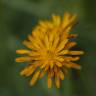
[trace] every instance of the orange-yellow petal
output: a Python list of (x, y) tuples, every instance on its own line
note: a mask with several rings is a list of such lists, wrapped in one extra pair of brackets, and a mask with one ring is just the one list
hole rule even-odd
[(65, 45), (68, 41), (68, 39), (64, 39), (66, 40), (61, 41), (57, 48), (56, 47), (56, 52), (58, 52), (62, 50), (65, 46)]
[(33, 86), (35, 84), (39, 77), (40, 73), (40, 71), (37, 71), (33, 76), (30, 82), (30, 85)]
[(65, 47), (64, 49), (68, 49), (67, 50), (73, 47), (78, 43), (74, 42), (68, 42)]
[(55, 64), (59, 67), (62, 67), (62, 63), (57, 61)]
[(52, 17), (54, 26), (55, 25), (56, 26), (60, 26), (61, 22), (61, 20), (60, 16), (57, 16), (53, 14)]
[(69, 50), (68, 55), (81, 55), (85, 53), (82, 51), (70, 51)]
[(46, 71), (44, 69), (40, 74), (40, 76), (38, 77), (42, 78), (46, 73)]
[(64, 80), (64, 72), (63, 74), (62, 70), (59, 71), (59, 76), (61, 80)]
[(33, 74), (34, 70), (35, 72), (35, 67), (31, 65), (21, 71), (20, 74), (20, 75), (24, 76), (22, 75), (27, 76), (31, 76), (29, 75)]
[(52, 86), (52, 81), (51, 77), (48, 77), (48, 88), (51, 88)]
[(63, 50), (57, 53), (59, 54), (56, 55), (64, 55), (68, 53), (68, 50)]
[(57, 75), (55, 78), (55, 83), (57, 88), (60, 88), (60, 79)]
[(23, 43), (23, 45), (24, 45), (30, 49), (35, 49), (36, 51), (36, 47), (33, 46), (32, 43), (25, 40)]
[(19, 57), (14, 60), (17, 62), (25, 62), (33, 60), (32, 59), (32, 57), (26, 56), (24, 57)]
[(80, 59), (80, 57), (76, 56), (78, 57), (64, 57), (64, 60), (67, 61), (76, 61)]
[(31, 52), (32, 51), (26, 50), (20, 49), (22, 50), (16, 50), (16, 53), (19, 54), (27, 54)]
[(67, 37), (70, 38), (76, 38), (77, 36), (77, 34), (71, 34)]
[(73, 68), (80, 70), (81, 68), (81, 66), (77, 64), (71, 62), (70, 64), (72, 69)]

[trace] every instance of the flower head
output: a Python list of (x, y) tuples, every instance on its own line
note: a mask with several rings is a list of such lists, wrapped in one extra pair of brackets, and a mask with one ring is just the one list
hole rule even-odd
[(23, 70), (20, 74), (26, 76), (31, 76), (32, 74), (32, 78), (30, 82), (30, 85), (34, 85), (38, 79), (43, 77), (46, 73), (47, 74), (48, 88), (51, 88), (52, 86), (52, 81), (54, 80), (57, 87), (58, 88), (60, 88), (60, 81), (63, 80), (64, 80), (68, 68), (72, 68), (79, 69), (81, 68), (81, 66), (72, 62), (79, 60), (79, 56), (77, 55), (82, 55), (83, 53), (83, 51), (74, 51), (70, 49), (76, 45), (76, 42), (70, 40), (70, 38), (74, 38), (78, 35), (74, 34), (69, 34), (70, 30), (74, 24), (75, 23), (76, 15), (68, 14), (70, 13), (65, 13), (65, 14), (62, 20), (60, 17), (61, 16), (54, 15), (52, 16), (52, 20), (48, 21), (40, 21), (38, 25), (33, 30), (31, 35), (28, 35), (28, 40), (26, 40), (22, 43), (28, 48), (27, 50), (25, 49), (16, 50), (16, 53), (21, 54), (25, 54), (25, 56), (23, 57), (16, 58), (16, 62), (29, 62), (29, 65), (24, 69)]

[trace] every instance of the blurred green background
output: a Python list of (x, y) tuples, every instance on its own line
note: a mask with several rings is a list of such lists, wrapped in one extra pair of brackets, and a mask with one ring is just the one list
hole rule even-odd
[[(0, 96), (96, 96), (96, 0), (46, 0), (0, 0)], [(15, 50), (23, 47), (21, 43), (22, 41), (26, 39), (28, 34), (30, 34), (32, 29), (38, 22), (38, 20), (51, 18), (51, 14), (55, 13), (61, 15), (61, 17), (65, 11), (75, 13), (78, 15), (78, 20), (79, 24), (71, 31), (74, 33), (80, 34), (76, 40), (78, 42), (77, 49), (85, 50), (85, 54), (78, 63), (80, 63), (82, 67), (82, 70), (80, 71), (71, 70), (68, 75), (62, 83), (62, 85), (60, 89), (58, 89), (54, 87), (52, 89), (48, 89), (47, 86), (46, 79), (42, 79), (38, 81), (34, 87), (29, 87), (29, 82), (28, 82), (30, 78), (24, 78), (19, 75), (19, 71), (24, 68), (24, 64), (20, 64), (15, 62), (14, 60), (16, 56)]]

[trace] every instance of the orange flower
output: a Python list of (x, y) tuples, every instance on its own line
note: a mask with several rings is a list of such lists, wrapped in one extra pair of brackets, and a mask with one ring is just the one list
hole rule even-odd
[[(29, 62), (29, 66), (28, 66), (19, 74), (26, 76), (26, 77), (32, 75), (33, 75), (31, 81), (30, 80), (30, 85), (34, 85), (38, 79), (42, 77), (46, 74), (48, 75), (48, 88), (51, 88), (52, 86), (52, 79), (54, 78), (55, 83), (58, 89), (59, 87), (60, 89), (60, 81), (63, 80), (64, 80), (66, 73), (67, 69), (70, 68), (81, 69), (81, 66), (72, 62), (79, 60), (79, 56), (77, 55), (81, 55), (85, 52), (81, 51), (74, 51), (70, 49), (76, 45), (76, 42), (70, 40), (70, 38), (74, 38), (78, 35), (74, 34), (69, 34), (70, 30), (74, 24), (75, 23), (76, 15), (68, 14), (70, 13), (65, 13), (63, 20), (60, 17), (60, 16), (53, 15), (52, 18), (52, 20), (48, 21), (40, 21), (38, 25), (36, 26), (32, 32), (32, 34), (28, 36), (28, 40), (26, 40), (22, 43), (29, 49), (25, 50), (26, 49), (17, 50), (16, 53), (21, 54), (26, 54), (26, 56), (22, 57), (16, 58), (16, 62)], [(74, 58), (73, 56), (74, 54)]]

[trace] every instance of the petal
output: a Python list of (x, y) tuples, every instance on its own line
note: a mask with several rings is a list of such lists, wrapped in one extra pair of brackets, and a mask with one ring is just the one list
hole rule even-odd
[(20, 49), (22, 50), (16, 50), (16, 53), (21, 54), (28, 54), (32, 51), (26, 50)]
[[(31, 41), (34, 46), (40, 46), (42, 48), (44, 48), (44, 45), (40, 39), (41, 38), (36, 38), (35, 36), (35, 38), (31, 36), (33, 35), (28, 35), (28, 39)], [(34, 44), (35, 42), (35, 45)]]
[(54, 71), (55, 73), (55, 83), (57, 88), (60, 88), (60, 83), (59, 72), (58, 74), (59, 70), (56, 66)]
[(68, 68), (71, 68), (71, 64), (67, 62), (64, 62), (63, 65)]
[(64, 15), (64, 17), (62, 27), (64, 28), (68, 26), (68, 25), (70, 26), (74, 25), (72, 23), (74, 22), (76, 18), (76, 14), (72, 15), (72, 14), (66, 12)]
[(25, 62), (33, 60), (32, 59), (32, 57), (24, 56), (26, 57), (19, 57), (14, 60), (17, 62)]
[(55, 64), (59, 67), (62, 67), (62, 63), (57, 61)]
[(48, 77), (48, 88), (51, 88), (52, 86), (52, 81), (51, 77)]
[(23, 69), (20, 73), (21, 76), (22, 74), (22, 76), (26, 74), (27, 74), (28, 70), (28, 68)]
[(22, 75), (27, 76), (28, 76), (32, 75), (36, 68), (35, 67), (31, 65), (32, 66), (29, 66), (20, 72), (20, 75), (24, 76)]
[(44, 41), (45, 45), (45, 46), (47, 49), (48, 51), (49, 49), (49, 42), (47, 34), (46, 33)]
[(30, 49), (35, 49), (36, 51), (36, 47), (33, 46), (32, 43), (25, 40), (23, 43), (23, 45), (24, 45)]
[(50, 67), (51, 69), (55, 66), (54, 65), (53, 61), (48, 62), (50, 63)]
[(68, 55), (81, 55), (85, 53), (82, 51), (70, 51), (69, 50)]
[(40, 26), (44, 27), (42, 28), (47, 28), (47, 26), (45, 22), (46, 21), (39, 21)]
[(40, 56), (41, 55), (40, 52), (36, 51), (33, 51), (28, 55), (33, 56)]
[(50, 76), (53, 77), (54, 75), (54, 73), (53, 68), (50, 72)]
[(44, 69), (40, 74), (40, 76), (38, 77), (42, 78), (46, 73), (46, 71)]
[(76, 61), (80, 59), (80, 57), (76, 56), (78, 57), (67, 57), (69, 56), (63, 58), (65, 59), (63, 60), (68, 61)]
[(69, 49), (73, 47), (78, 43), (75, 42), (68, 42), (65, 47), (64, 49)]
[(65, 46), (65, 45), (68, 41), (68, 39), (65, 39), (61, 41), (56, 50), (56, 52), (58, 52), (62, 50)]
[(63, 23), (62, 24), (62, 28), (64, 33), (67, 32), (65, 33), (69, 33), (70, 30), (75, 23), (76, 21), (75, 22), (76, 16), (76, 14), (73, 14), (73, 15), (66, 12), (64, 15)]
[(60, 69), (59, 74), (59, 76), (61, 80), (64, 80), (64, 74)]
[(63, 50), (59, 52), (58, 51), (57, 55), (64, 55), (68, 53), (68, 50)]
[(52, 22), (47, 21), (45, 22), (48, 28), (51, 29), (54, 27), (52, 23)]
[(54, 34), (54, 39), (52, 47), (53, 52), (55, 50), (59, 43), (60, 37), (55, 35)]
[[(32, 42), (26, 40), (22, 43), (29, 48), (33, 49), (37, 50), (35, 49), (40, 49), (39, 43), (38, 45), (35, 39), (33, 39)], [(31, 48), (32, 45), (33, 48)]]
[(79, 70), (81, 69), (81, 66), (75, 63), (70, 62), (71, 68), (73, 68)]
[(48, 65), (47, 65), (44, 70), (47, 71), (48, 71), (50, 66)]
[(55, 28), (51, 31), (50, 30), (49, 41), (50, 43), (51, 41), (53, 45), (54, 38), (55, 40), (58, 36), (58, 32), (57, 34), (58, 30), (59, 29)]
[(36, 82), (37, 81), (40, 74), (40, 71), (37, 71), (33, 76), (30, 82), (30, 85), (33, 86)]
[(67, 11), (64, 15), (63, 20), (63, 25), (62, 23), (63, 28), (67, 25), (68, 25), (70, 21), (69, 18), (71, 14), (70, 15)]
[(32, 43), (33, 41), (34, 37), (33, 39), (32, 35), (28, 35), (28, 38)]
[(76, 38), (77, 36), (77, 34), (71, 34), (67, 37), (70, 38)]
[(57, 88), (60, 88), (60, 79), (57, 75), (55, 78), (55, 83)]
[(52, 87), (52, 83), (51, 72), (52, 71), (48, 70), (48, 88), (51, 88)]
[(68, 68), (72, 68), (80, 70), (81, 68), (81, 66), (75, 63), (70, 62), (66, 62), (65, 64), (64, 62), (64, 66), (66, 66)]
[(40, 38), (41, 30), (40, 32), (41, 27), (40, 26), (36, 26), (33, 30), (32, 33), (32, 37), (35, 38)]
[(64, 60), (64, 58), (60, 56), (56, 57), (55, 58), (56, 61), (63, 62)]
[(58, 71), (57, 66), (54, 66), (54, 71), (56, 75)]
[(44, 61), (41, 66), (40, 68), (42, 69), (45, 68), (48, 63), (48, 61)]
[(65, 67), (62, 68), (65, 75), (68, 75), (68, 69)]
[(57, 16), (53, 14), (52, 17), (54, 26), (55, 25), (56, 26), (60, 26), (61, 22), (61, 20), (60, 16), (57, 15)]

